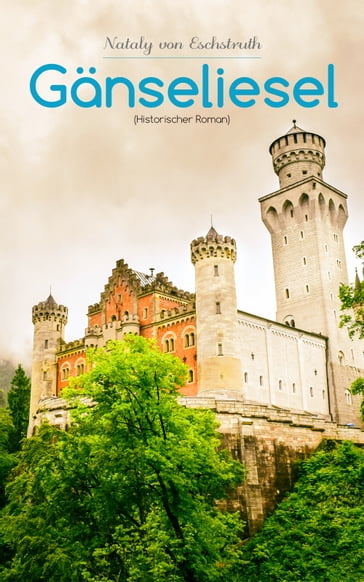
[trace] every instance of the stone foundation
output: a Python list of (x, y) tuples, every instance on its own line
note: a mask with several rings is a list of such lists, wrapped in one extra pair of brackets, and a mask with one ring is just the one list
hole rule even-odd
[(296, 462), (305, 458), (314, 452), (324, 439), (331, 439), (337, 441), (349, 440), (364, 447), (364, 432), (359, 428), (335, 424), (328, 418), (271, 407), (251, 405), (237, 401), (219, 400), (208, 398), (185, 398), (181, 403), (188, 407), (199, 408), (208, 408), (214, 410), (220, 423), (220, 430), (224, 435), (223, 446), (229, 449), (235, 457), (245, 465), (247, 472), (246, 482), (233, 493), (227, 505), (227, 509), (240, 511), (243, 519), (247, 525), (246, 530), (247, 536), (251, 536), (261, 528), (265, 519), (274, 509), (294, 483), (294, 466)]

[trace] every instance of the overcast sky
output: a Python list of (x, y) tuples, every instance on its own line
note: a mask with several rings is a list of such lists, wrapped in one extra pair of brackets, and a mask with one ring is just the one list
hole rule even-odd
[[(0, 358), (10, 357), (28, 366), (32, 347), (31, 306), (47, 298), (51, 284), (55, 300), (69, 307), (66, 341), (83, 336), (88, 305), (97, 302), (117, 259), (123, 258), (135, 270), (148, 272), (150, 267), (163, 271), (176, 286), (193, 292), (194, 275), (189, 248), (191, 240), (208, 232), (211, 214), (216, 231), (235, 237), (239, 249), (236, 270), (239, 308), (270, 318), (276, 317), (270, 239), (260, 219), (259, 197), (278, 189), (278, 180), (273, 171), (268, 148), (272, 141), (290, 129), (294, 118), (301, 128), (321, 134), (327, 141), (324, 180), (348, 194), (350, 217), (345, 231), (349, 276), (353, 280), (355, 263), (350, 248), (363, 239), (363, 181), (364, 11), (362, 0), (335, 2), (328, 0), (123, 0), (86, 1), (4, 0), (1, 21), (0, 173), (1, 187), (0, 205), (1, 239), (0, 276), (1, 307)], [(60, 108), (44, 108), (31, 97), (28, 84), (33, 71), (47, 62), (67, 67), (69, 78), (77, 79), (76, 67), (96, 67), (95, 78), (102, 82), (106, 76), (124, 76), (136, 81), (149, 75), (168, 81), (183, 74), (199, 81), (202, 63), (209, 63), (212, 76), (218, 67), (224, 67), (226, 82), (241, 76), (253, 77), (261, 87), (267, 78), (280, 75), (292, 83), (304, 76), (314, 76), (325, 84), (328, 64), (334, 64), (337, 108), (328, 108), (325, 96), (318, 107), (304, 108), (291, 101), (282, 108), (268, 107), (260, 97), (252, 108), (241, 109), (229, 103), (222, 109), (203, 110), (199, 103), (185, 111), (166, 104), (155, 109), (129, 108), (121, 90), (111, 108), (79, 108), (71, 102)], [(134, 113), (160, 115), (230, 114), (230, 125), (133, 125)], [(219, 40), (246, 41), (256, 36), (263, 48), (253, 51), (194, 51), (188, 46), (193, 36), (206, 43), (213, 35)], [(141, 37), (154, 44), (148, 59), (108, 59), (104, 56), (143, 56), (142, 50), (104, 50), (106, 37), (138, 42)], [(158, 47), (160, 41), (182, 42), (183, 50), (162, 52)], [(257, 56), (253, 59), (227, 59), (222, 56)], [(221, 59), (198, 59), (194, 56), (217, 56)]]

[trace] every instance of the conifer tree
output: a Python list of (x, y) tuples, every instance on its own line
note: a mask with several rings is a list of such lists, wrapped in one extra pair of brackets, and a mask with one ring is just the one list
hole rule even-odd
[(30, 394), (30, 380), (21, 365), (19, 364), (13, 377), (8, 395), (8, 406), (14, 427), (13, 434), (11, 440), (11, 451), (18, 451), (20, 448), (22, 440), (26, 437), (29, 418)]

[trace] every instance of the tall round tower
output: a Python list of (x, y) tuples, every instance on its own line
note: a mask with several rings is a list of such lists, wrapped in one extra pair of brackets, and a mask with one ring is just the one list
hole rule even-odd
[(56, 395), (57, 383), (57, 369), (56, 354), (59, 348), (59, 345), (64, 336), (64, 327), (67, 322), (68, 311), (67, 307), (57, 304), (51, 294), (47, 300), (32, 307), (32, 319), (34, 326), (33, 353), (31, 385), (30, 419), (29, 426), (31, 431), (34, 416), (37, 410), (40, 399), (46, 397)]
[(212, 226), (205, 237), (201, 237), (191, 242), (191, 260), (195, 267), (196, 295), (197, 354), (198, 360), (198, 394), (202, 396), (209, 395), (238, 398), (242, 398), (242, 370), (237, 326), (238, 325), (234, 265), (236, 258), (236, 245), (235, 240), (228, 236), (219, 235)]
[(331, 409), (334, 419), (343, 424), (358, 421), (358, 411), (351, 403), (348, 387), (355, 378), (356, 370), (362, 365), (363, 351), (358, 342), (351, 341), (345, 328), (339, 328), (341, 308), (339, 293), (340, 284), (348, 282), (343, 232), (348, 216), (347, 195), (323, 180), (322, 171), (325, 164), (325, 140), (317, 134), (299, 128), (295, 125), (284, 135), (276, 139), (270, 147), (274, 169), (279, 178), (280, 189), (260, 198), (262, 220), (270, 233), (273, 257), (278, 322), (328, 337), (327, 364)]

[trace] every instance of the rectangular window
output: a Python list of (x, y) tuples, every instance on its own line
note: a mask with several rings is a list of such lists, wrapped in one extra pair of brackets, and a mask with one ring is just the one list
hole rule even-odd
[(216, 314), (221, 314), (221, 304), (220, 302), (216, 302)]

